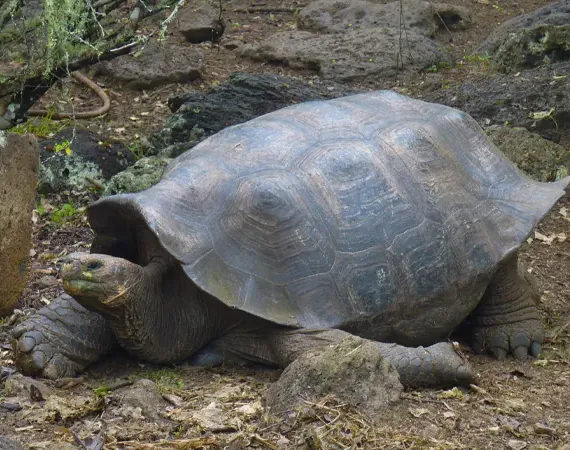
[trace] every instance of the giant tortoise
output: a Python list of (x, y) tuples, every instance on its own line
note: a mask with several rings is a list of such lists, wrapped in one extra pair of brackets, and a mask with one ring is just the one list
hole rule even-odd
[(532, 181), (503, 156), (469, 115), (451, 108), (412, 99), (390, 91), (378, 91), (324, 101), (314, 101), (290, 106), (219, 132), (170, 162), (158, 184), (143, 192), (103, 198), (88, 207), (88, 218), (95, 235), (90, 254), (71, 254), (61, 269), (65, 294), (14, 329), (16, 360), (23, 372), (55, 378), (77, 374), (118, 345), (140, 358), (153, 363), (171, 363), (187, 360), (196, 365), (240, 360), (284, 368), (304, 352), (340, 341), (350, 334), (374, 341), (379, 353), (398, 370), (402, 383), (409, 386), (440, 386), (472, 382), (472, 370), (448, 338), (456, 330), (470, 333), (474, 350), (503, 358), (510, 354), (519, 359), (540, 354), (543, 331), (531, 288), (519, 268), (517, 252), (537, 224), (564, 193), (570, 177), (551, 184)]

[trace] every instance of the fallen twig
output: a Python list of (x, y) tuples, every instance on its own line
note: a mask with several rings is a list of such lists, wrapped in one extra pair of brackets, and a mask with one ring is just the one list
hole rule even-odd
[(88, 183), (92, 185), (98, 190), (103, 190), (104, 188), (104, 186), (102, 184), (95, 180), (89, 177), (85, 177), (85, 179)]
[(272, 450), (276, 450), (277, 448), (277, 446), (268, 441), (264, 439), (260, 436), (256, 434), (253, 434), (251, 437), (252, 439), (261, 444), (271, 449)]
[(487, 397), (487, 401), (494, 403), (496, 403), (495, 399), (491, 396), (491, 394), (484, 389), (474, 384), (470, 384), (470, 388), (474, 391)]
[[(77, 71), (71, 73), (71, 76), (94, 91), (100, 98), (103, 102), (103, 105), (96, 109), (88, 111), (72, 112), (54, 112), (50, 117), (57, 120), (66, 118), (81, 119), (96, 117), (107, 113), (110, 108), (110, 101), (108, 96), (103, 89), (84, 75)], [(50, 111), (43, 109), (33, 109), (28, 111), (28, 116), (45, 116), (50, 115)]]
[(568, 321), (555, 332), (553, 336), (550, 340), (550, 342), (555, 342), (556, 340), (562, 332), (563, 331), (570, 326), (570, 321)]
[(254, 6), (246, 8), (237, 8), (233, 10), (233, 12), (244, 13), (295, 13), (299, 9), (308, 5), (302, 4), (295, 8), (266, 7)]

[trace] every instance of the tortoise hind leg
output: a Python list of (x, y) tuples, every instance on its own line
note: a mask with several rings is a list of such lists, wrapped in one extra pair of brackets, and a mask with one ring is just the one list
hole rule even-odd
[(543, 340), (543, 327), (539, 311), (536, 306), (536, 300), (538, 293), (535, 286), (531, 284), (519, 270), (518, 258), (515, 254), (499, 268), (479, 304), (469, 318), (469, 323), (472, 328), (472, 345), (475, 353), (489, 352), (498, 359), (504, 359), (510, 352), (516, 359), (523, 360), (529, 355), (536, 357), (540, 353)]
[[(346, 338), (351, 337), (365, 341), (365, 339), (354, 336), (347, 332), (335, 329), (291, 329), (267, 325), (263, 327), (237, 329), (216, 340), (208, 347), (208, 351), (223, 356), (224, 360), (240, 358), (240, 359), (281, 368), (286, 367), (305, 352), (340, 343)], [(445, 387), (459, 385), (468, 385), (474, 382), (474, 377), (468, 364), (450, 343), (443, 342), (427, 347), (410, 347), (373, 341), (379, 352), (399, 373), (401, 383), (406, 387)]]

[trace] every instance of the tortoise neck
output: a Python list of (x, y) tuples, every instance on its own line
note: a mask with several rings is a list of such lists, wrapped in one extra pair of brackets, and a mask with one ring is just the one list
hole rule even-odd
[(124, 304), (123, 317), (111, 324), (121, 345), (134, 354), (147, 361), (158, 363), (171, 363), (181, 361), (188, 358), (218, 335), (227, 325), (222, 318), (229, 317), (219, 311), (222, 306), (196, 287), (188, 278), (179, 263), (170, 258), (156, 257), (149, 264), (142, 268), (144, 275), (138, 289)]

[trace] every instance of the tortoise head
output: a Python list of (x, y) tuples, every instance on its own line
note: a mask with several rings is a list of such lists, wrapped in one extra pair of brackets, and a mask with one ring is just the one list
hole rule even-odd
[(142, 281), (144, 273), (142, 267), (125, 259), (102, 254), (76, 253), (67, 256), (61, 270), (64, 290), (84, 306), (99, 309), (103, 307), (111, 307), (122, 304), (131, 293)]

